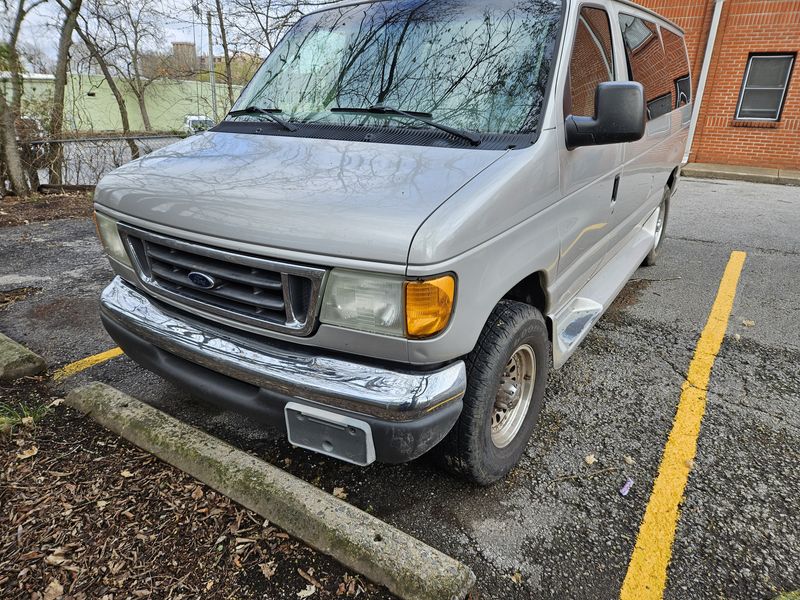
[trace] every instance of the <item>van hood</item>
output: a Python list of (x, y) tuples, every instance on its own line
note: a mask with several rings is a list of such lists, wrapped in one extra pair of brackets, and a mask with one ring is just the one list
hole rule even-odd
[(452, 147), (429, 147), (235, 133), (209, 132), (186, 139), (127, 164), (105, 176), (96, 188), (95, 202), (118, 212), (154, 223), (209, 236), (274, 248), (390, 263), (406, 263), (411, 242), (418, 228), (439, 205), (506, 152)]

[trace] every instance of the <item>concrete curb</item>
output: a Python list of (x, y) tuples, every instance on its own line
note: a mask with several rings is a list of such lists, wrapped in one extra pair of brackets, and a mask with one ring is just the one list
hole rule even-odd
[(165, 461), (177, 467), (286, 530), (287, 532), (387, 588), (401, 598), (411, 600), (463, 600), (475, 584), (475, 575), (467, 566), (374, 517), (283, 471), (219, 440), (109, 386), (95, 383), (70, 391), (66, 399), (67, 404), (88, 415), (104, 426)]
[(681, 174), (686, 177), (734, 180), (785, 185), (800, 185), (800, 171), (774, 168), (767, 168), (701, 163), (690, 163), (681, 168)]
[(11, 380), (25, 376), (35, 375), (46, 370), (47, 366), (45, 360), (40, 356), (34, 353), (23, 346), (0, 333), (0, 380)]

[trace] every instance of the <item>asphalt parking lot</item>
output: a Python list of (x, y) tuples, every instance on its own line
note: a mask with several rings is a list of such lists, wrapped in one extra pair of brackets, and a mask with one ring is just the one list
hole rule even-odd
[[(747, 252), (726, 334), (712, 371), (706, 409), (672, 547), (665, 598), (768, 598), (800, 587), (800, 235), (800, 188), (739, 182), (684, 179), (673, 202), (660, 266), (640, 269), (576, 354), (550, 379), (543, 416), (521, 465), (504, 481), (490, 488), (475, 488), (441, 473), (426, 458), (401, 466), (374, 465), (363, 469), (293, 449), (284, 439), (241, 418), (211, 409), (122, 356), (94, 366), (62, 380), (63, 391), (89, 380), (104, 381), (243, 448), (327, 490), (343, 486), (351, 502), (473, 567), (481, 598), (618, 598), (695, 349), (732, 251)], [(30, 288), (28, 296), (0, 310), (0, 330), (42, 355), (56, 368), (115, 347), (98, 322), (98, 294), (112, 277), (89, 219), (53, 221), (0, 229), (0, 290)], [(626, 497), (618, 491), (629, 477), (634, 485)], [(584, 459), (592, 453), (598, 461), (591, 466)]]

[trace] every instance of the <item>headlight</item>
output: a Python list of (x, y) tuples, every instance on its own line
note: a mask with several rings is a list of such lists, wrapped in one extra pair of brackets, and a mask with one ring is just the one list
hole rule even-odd
[(433, 336), (443, 330), (449, 322), (452, 311), (455, 292), (455, 279), (449, 274), (434, 279), (407, 281), (401, 277), (337, 269), (333, 269), (329, 276), (323, 300), (320, 319), (324, 323), (386, 335), (422, 338)]
[(117, 224), (115, 220), (95, 211), (94, 215), (98, 236), (107, 254), (112, 258), (122, 264), (132, 268), (131, 263), (118, 231)]
[(333, 269), (330, 273), (326, 287), (321, 312), (321, 321), (330, 324), (377, 333), (396, 336), (404, 336), (404, 318), (402, 304), (404, 278), (392, 276), (337, 269)]

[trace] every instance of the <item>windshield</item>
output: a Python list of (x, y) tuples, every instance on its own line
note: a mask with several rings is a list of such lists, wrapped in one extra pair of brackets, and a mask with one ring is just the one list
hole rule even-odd
[[(249, 106), (282, 110), (284, 120), (346, 125), (373, 124), (380, 118), (395, 127), (423, 127), (425, 125), (399, 116), (373, 115), (331, 111), (336, 108), (368, 108), (379, 104), (410, 112), (426, 113), (441, 124), (481, 133), (529, 133), (537, 129), (561, 11), (559, 0), (401, 0), (360, 4), (327, 10), (302, 18), (268, 57), (233, 108), (239, 111)], [(236, 116), (237, 120), (259, 119), (257, 114)]]

